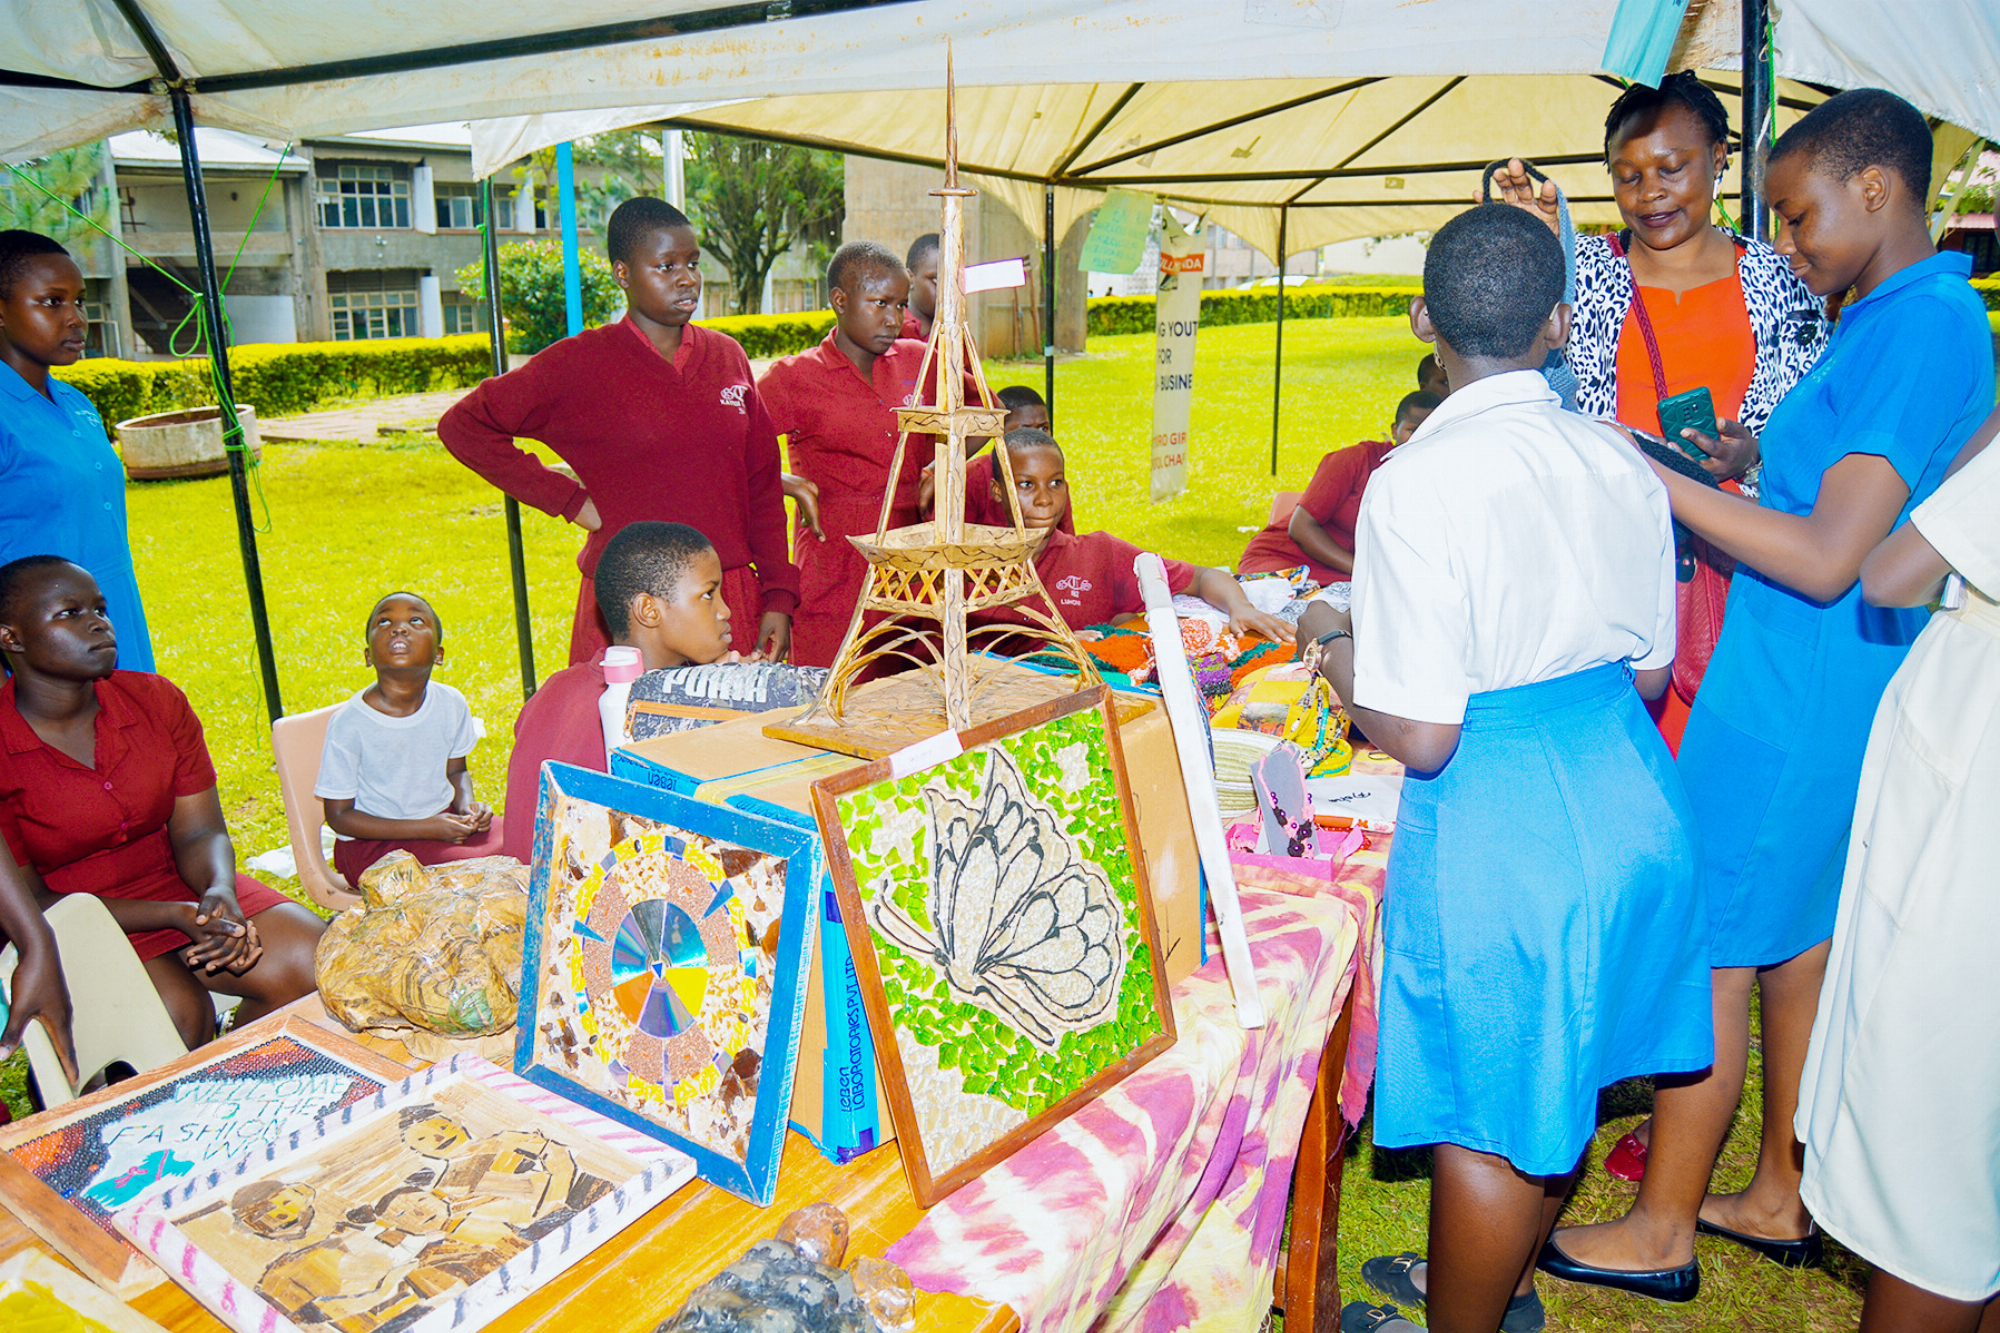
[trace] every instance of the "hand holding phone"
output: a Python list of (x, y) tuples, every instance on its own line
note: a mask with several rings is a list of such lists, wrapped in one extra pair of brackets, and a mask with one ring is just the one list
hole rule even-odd
[(1698, 461), (1706, 459), (1708, 455), (1683, 436), (1682, 431), (1691, 428), (1707, 437), (1717, 437), (1719, 429), (1711, 392), (1707, 386), (1697, 387), (1658, 401), (1658, 413), (1664, 438)]

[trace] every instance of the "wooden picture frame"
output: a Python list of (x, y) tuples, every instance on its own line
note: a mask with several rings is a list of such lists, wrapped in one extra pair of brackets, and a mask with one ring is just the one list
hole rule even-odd
[[(250, 1148), (399, 1083), (410, 1070), (300, 1015), (289, 1013), (233, 1033), (163, 1065), (37, 1116), (0, 1128), (0, 1203), (93, 1282), (123, 1299), (153, 1288), (168, 1277), (113, 1230), (111, 1215), (164, 1183), (210, 1163), (234, 1161)], [(224, 1083), (274, 1084), (267, 1099), (215, 1097), (207, 1090)], [(345, 1091), (331, 1085), (344, 1075), (352, 1082)]]
[(425, 1333), (480, 1327), (568, 1269), (693, 1177), (687, 1156), (470, 1055), (417, 1071), (391, 1090), (115, 1215), (116, 1226), (235, 1333), (292, 1333), (323, 1326)]
[(929, 1207), (1173, 1045), (1176, 1035), (1155, 918), (1110, 691), (1100, 685), (961, 733), (944, 733), (878, 762), (814, 783), (814, 804), (876, 1047), (882, 1079), (913, 1195)]
[(761, 1206), (772, 1203), (783, 1150), (817, 926), (814, 891), (818, 863), (811, 832), (769, 818), (573, 766), (548, 762), (543, 769), (533, 855), (515, 1064), (522, 1077), (677, 1147), (692, 1157), (700, 1177)]

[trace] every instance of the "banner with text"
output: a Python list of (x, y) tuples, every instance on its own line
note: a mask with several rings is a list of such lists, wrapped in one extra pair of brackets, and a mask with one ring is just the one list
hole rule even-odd
[(1205, 259), (1205, 239), (1199, 229), (1191, 233), (1181, 226), (1170, 208), (1163, 211), (1156, 321), (1156, 367), (1151, 454), (1150, 493), (1153, 503), (1171, 499), (1185, 490), (1194, 372), (1195, 345)]

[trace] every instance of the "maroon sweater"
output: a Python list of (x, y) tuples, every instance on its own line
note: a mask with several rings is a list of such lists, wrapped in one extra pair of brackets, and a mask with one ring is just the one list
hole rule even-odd
[[(697, 527), (714, 543), (724, 569), (753, 566), (761, 588), (761, 610), (791, 612), (798, 601), (798, 573), (788, 559), (778, 437), (755, 388), (747, 356), (733, 339), (690, 324), (671, 363), (660, 355), (630, 318), (556, 342), (518, 370), (485, 381), (440, 420), (438, 434), (453, 456), (509, 495), (548, 514), (572, 520), (589, 498), (603, 520), (577, 557), (580, 570), (591, 577), (604, 545), (620, 528), (639, 520), (674, 521)], [(516, 446), (517, 437), (543, 441), (575, 470), (574, 481)]]

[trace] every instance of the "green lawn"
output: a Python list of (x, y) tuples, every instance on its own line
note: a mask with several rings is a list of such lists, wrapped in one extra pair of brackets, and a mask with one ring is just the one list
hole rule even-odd
[[(488, 799), (498, 800), (520, 695), (499, 496), (434, 445), (373, 443), (266, 446), (261, 478), (271, 523), (259, 539), (285, 704), (293, 712), (332, 704), (367, 682), (360, 622), (382, 592), (406, 586), (430, 597), (445, 621), (448, 661), (440, 676), (463, 691), (489, 731), (471, 763)], [(1383, 431), (1423, 352), (1400, 319), (1289, 322), (1279, 475), (1270, 475), (1271, 325), (1224, 326), (1201, 334), (1188, 495), (1156, 507), (1146, 502), (1152, 343), (1145, 335), (1095, 338), (1087, 355), (1060, 366), (1055, 424), (1066, 448), (1078, 519), (1174, 556), (1230, 566), (1279, 489), (1301, 489), (1322, 452)], [(137, 485), (129, 489), (131, 534), (161, 670), (186, 690), (204, 721), (240, 856), (279, 846), (285, 838), (226, 479)], [(1828, 1273), (1791, 1273), (1704, 1240), (1705, 1294), (1692, 1308), (1546, 1286), (1553, 1327), (1609, 1333), (1635, 1329), (1834, 1329), (1854, 1326), (1861, 1275), (1851, 1262)], [(1341, 1271), (1346, 1295), (1361, 1296), (1357, 1264), (1371, 1254), (1423, 1248), (1428, 1184), (1423, 1154), (1376, 1154), (1364, 1140), (1348, 1160)], [(564, 664), (580, 533), (530, 510), (524, 517), (538, 664), (544, 674)], [(1594, 1172), (1579, 1193), (1571, 1216), (1597, 1219), (1622, 1207), (1631, 1190)], [(1756, 1133), (1755, 1092), (1727, 1148), (1724, 1181), (1745, 1176)], [(1622, 1088), (1609, 1099), (1601, 1151), (1640, 1114), (1644, 1093)], [(1041, 383), (1040, 363), (988, 363), (990, 384)], [(20, 1113), (20, 1058), (0, 1071), (0, 1090)]]

